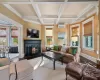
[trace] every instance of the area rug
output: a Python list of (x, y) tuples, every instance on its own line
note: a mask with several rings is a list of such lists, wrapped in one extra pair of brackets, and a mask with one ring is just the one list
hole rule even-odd
[[(41, 58), (38, 58), (34, 60), (29, 60), (29, 62), (32, 64), (32, 66), (37, 68), (34, 68), (34, 70), (33, 70), (33, 78), (34, 80), (65, 80), (66, 77), (66, 75), (65, 75), (65, 66), (66, 66), (66, 64), (63, 64), (63, 65), (60, 62), (56, 62), (56, 70), (53, 70), (53, 62), (51, 60), (48, 60), (46, 59), (43, 61), (42, 64), (40, 65), (41, 62)], [(36, 67), (37, 66), (37, 67)]]

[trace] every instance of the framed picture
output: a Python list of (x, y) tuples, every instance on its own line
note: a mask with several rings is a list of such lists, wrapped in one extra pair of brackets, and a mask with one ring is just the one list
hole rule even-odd
[(65, 32), (59, 32), (58, 35), (58, 39), (64, 39), (65, 37)]

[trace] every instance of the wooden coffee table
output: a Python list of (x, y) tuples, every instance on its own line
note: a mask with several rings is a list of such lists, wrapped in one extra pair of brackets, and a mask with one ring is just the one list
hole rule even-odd
[(55, 62), (61, 60), (61, 61), (63, 65), (63, 56), (65, 56), (61, 54), (48, 51), (47, 52), (43, 52), (42, 55), (42, 60), (43, 62), (43, 57), (44, 57), (53, 61), (53, 68), (55, 71)]

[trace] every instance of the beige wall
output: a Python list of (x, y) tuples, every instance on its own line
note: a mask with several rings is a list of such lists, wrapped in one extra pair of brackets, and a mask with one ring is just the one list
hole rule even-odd
[[(61, 45), (65, 44), (64, 43), (64, 40), (59, 40), (58, 37), (58, 33), (61, 32), (65, 32), (67, 38), (67, 28), (66, 24), (64, 28), (58, 28), (58, 25), (54, 25), (53, 31), (54, 39), (54, 44)], [(66, 42), (67, 44), (67, 39)]]
[(41, 36), (42, 44), (44, 47), (45, 43), (45, 26), (43, 25), (41, 25)]
[(58, 44), (58, 33), (57, 29), (58, 25), (54, 25), (53, 30), (54, 42), (54, 44)]

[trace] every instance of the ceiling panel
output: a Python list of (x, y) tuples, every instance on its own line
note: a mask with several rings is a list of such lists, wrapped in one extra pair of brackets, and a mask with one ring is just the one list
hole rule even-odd
[(36, 14), (31, 4), (11, 4), (12, 7), (23, 16), (36, 16)]
[(36, 2), (64, 2), (66, 0), (33, 0)]
[(59, 23), (71, 23), (72, 21), (72, 19), (60, 19)]
[(0, 0), (1, 3), (1, 1), (4, 2), (26, 2), (30, 0)]
[(62, 15), (61, 18), (77, 18), (77, 15)]
[(70, 16), (68, 15), (77, 16), (81, 11), (82, 13), (82, 10), (88, 6), (88, 3), (82, 4), (83, 3), (78, 4), (80, 3), (69, 3), (71, 4), (66, 4), (64, 11), (62, 15), (66, 15), (67, 17), (67, 15)]
[(55, 23), (56, 19), (43, 19), (44, 23)]
[(57, 15), (58, 13), (58, 9), (59, 11), (60, 4), (40, 4), (39, 7), (40, 11), (42, 14), (43, 15)]

